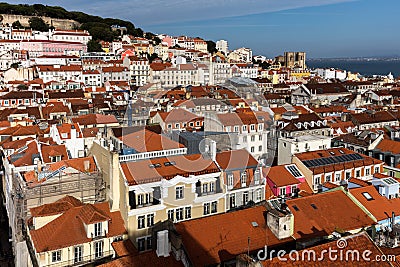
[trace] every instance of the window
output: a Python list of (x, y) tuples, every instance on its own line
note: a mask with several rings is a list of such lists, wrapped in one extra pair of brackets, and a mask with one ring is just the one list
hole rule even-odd
[(102, 232), (102, 224), (100, 221), (99, 223), (95, 223), (94, 226), (94, 237), (96, 237), (101, 236)]
[(103, 256), (103, 241), (98, 241), (100, 242), (95, 242), (94, 244), (95, 254), (95, 258), (98, 258)]
[(368, 167), (369, 168), (365, 168), (365, 175), (370, 175), (370, 168)]
[(214, 182), (210, 182), (209, 185), (209, 192), (214, 192), (215, 190), (215, 183)]
[(251, 147), (251, 151), (253, 154), (254, 150), (254, 146)]
[(152, 248), (152, 238), (153, 237), (150, 236), (146, 237), (146, 248), (147, 250), (151, 250)]
[(243, 136), (243, 142), (247, 142), (247, 136)]
[(179, 221), (183, 220), (184, 219), (183, 214), (183, 208), (180, 208), (176, 209), (176, 220)]
[(241, 180), (240, 178), (241, 182), (242, 187), (245, 187), (246, 185), (247, 175), (245, 171), (241, 173)]
[(255, 129), (255, 125), (251, 125), (250, 127), (251, 131), (254, 131)]
[(325, 181), (328, 182), (332, 181), (331, 180), (331, 175), (329, 174), (328, 173), (325, 177)]
[(244, 132), (247, 131), (247, 125), (243, 125), (242, 128), (243, 133)]
[(235, 199), (235, 194), (231, 194), (230, 197), (230, 208), (234, 208), (236, 206)]
[(168, 213), (168, 219), (174, 221), (174, 210), (169, 210)]
[(347, 180), (350, 179), (351, 175), (351, 172), (346, 172), (346, 178)]
[(145, 246), (146, 238), (140, 238), (136, 241), (138, 242), (138, 251), (143, 251), (145, 250)]
[(217, 213), (217, 209), (218, 203), (219, 202), (215, 201), (211, 203), (211, 213)]
[(233, 174), (229, 174), (228, 177), (228, 186), (233, 186)]
[(341, 177), (341, 174), (340, 173), (336, 173), (335, 176), (335, 180), (336, 182), (340, 181)]
[(262, 189), (257, 189), (256, 194), (256, 202), (260, 202), (262, 197)]
[(291, 193), (294, 194), (297, 192), (297, 186), (292, 186), (291, 189)]
[(205, 193), (209, 192), (208, 191), (208, 185), (209, 184), (205, 183), (202, 185), (203, 189), (202, 192)]
[(83, 246), (78, 246), (74, 247), (74, 263), (78, 263), (83, 261)]
[(356, 170), (356, 178), (359, 178), (361, 175), (361, 171), (360, 170)]
[(52, 252), (52, 262), (57, 262), (61, 261), (61, 250), (56, 251)]
[(184, 197), (184, 188), (183, 186), (179, 186), (177, 187), (176, 188), (176, 199), (183, 199)]
[(380, 169), (379, 167), (375, 167), (375, 171), (373, 172), (378, 173), (379, 173)]
[(260, 145), (259, 148), (259, 152), (263, 151), (262, 150), (262, 145)]
[(154, 214), (148, 214), (147, 217), (147, 227), (150, 227), (154, 225)]
[(191, 207), (185, 207), (185, 219), (190, 219), (191, 217)]
[(234, 126), (234, 132), (239, 132), (239, 126)]
[(249, 199), (248, 192), (244, 192), (243, 195), (243, 205), (247, 204)]
[(281, 188), (280, 189), (280, 195), (285, 195), (286, 193), (286, 189), (287, 188), (283, 187)]
[(145, 217), (144, 215), (142, 216), (138, 216), (138, 229), (141, 229), (145, 228)]
[(203, 215), (207, 215), (210, 214), (210, 203), (205, 203), (203, 207)]
[(255, 135), (252, 135), (251, 137), (251, 141), (254, 142), (255, 140)]

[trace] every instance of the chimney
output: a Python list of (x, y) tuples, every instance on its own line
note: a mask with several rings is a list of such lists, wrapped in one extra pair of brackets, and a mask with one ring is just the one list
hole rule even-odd
[(391, 225), (391, 230), (393, 231), (395, 223), (395, 212), (392, 212)]
[(89, 172), (90, 170), (90, 160), (85, 160), (84, 163), (84, 168), (85, 172)]
[(170, 254), (170, 247), (168, 234), (168, 230), (165, 230), (157, 232), (157, 246), (156, 253), (158, 257), (168, 257)]

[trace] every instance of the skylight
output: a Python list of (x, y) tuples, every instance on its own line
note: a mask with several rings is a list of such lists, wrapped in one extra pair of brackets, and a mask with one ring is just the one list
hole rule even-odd
[(373, 197), (367, 192), (363, 192), (362, 194), (368, 201), (373, 200)]
[(286, 166), (286, 169), (296, 178), (303, 177), (303, 176), (299, 170), (296, 165), (290, 165)]

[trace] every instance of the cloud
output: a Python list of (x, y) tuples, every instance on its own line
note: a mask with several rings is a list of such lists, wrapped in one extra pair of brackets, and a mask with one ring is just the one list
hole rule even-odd
[[(254, 14), (271, 12), (313, 6), (317, 6), (341, 3), (355, 1), (353, 0), (145, 0), (103, 0), (91, 1), (71, 0), (67, 1), (53, 0), (45, 0), (40, 3), (47, 5), (56, 5), (61, 6), (69, 10), (76, 10), (86, 12), (90, 14), (106, 17), (114, 17), (131, 20), (132, 22), (141, 27), (148, 25), (158, 25), (166, 23), (171, 23), (189, 21), (196, 21)], [(18, 0), (9, 2), (16, 3), (33, 4), (38, 1), (26, 0), (22, 1)]]

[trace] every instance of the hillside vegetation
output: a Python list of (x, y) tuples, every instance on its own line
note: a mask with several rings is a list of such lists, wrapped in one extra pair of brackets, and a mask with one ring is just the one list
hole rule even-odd
[(82, 12), (74, 11), (68, 11), (61, 7), (57, 6), (50, 6), (39, 4), (30, 5), (24, 4), (19, 4), (17, 5), (5, 3), (0, 3), (0, 14), (9, 14), (31, 16), (39, 17), (44, 16), (60, 19), (68, 19), (77, 21), (81, 24), (80, 29), (88, 30), (93, 37), (94, 40), (112, 41), (119, 33), (111, 31), (110, 25), (118, 25), (127, 28), (127, 33), (134, 36), (141, 37), (154, 35), (150, 33), (144, 33), (142, 29), (136, 28), (132, 22), (113, 18), (104, 18), (87, 14)]

